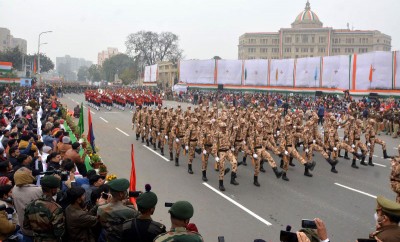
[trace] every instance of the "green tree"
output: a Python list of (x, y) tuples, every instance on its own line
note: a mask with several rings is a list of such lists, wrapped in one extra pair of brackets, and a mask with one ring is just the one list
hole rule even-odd
[[(41, 67), (40, 71), (41, 73), (51, 71), (49, 70), (53, 70), (55, 65), (54, 64), (52, 60), (44, 54), (40, 53), (40, 63)], [(34, 59), (35, 60), (37, 65), (38, 63), (37, 53), (33, 55), (29, 55), (25, 58), (27, 58), (27, 63), (33, 63)]]
[(102, 77), (102, 72), (101, 67), (98, 66), (93, 64), (94, 65), (91, 65), (88, 69), (88, 75), (89, 73), (88, 77), (91, 81), (95, 81), (96, 82), (101, 81)]
[(12, 62), (13, 66), (13, 69), (20, 70), (21, 72), (22, 68), (22, 64), (23, 58), (25, 55), (19, 48), (20, 47), (14, 47), (16, 48), (7, 49), (3, 52), (0, 52), (0, 62)]
[[(118, 74), (118, 76), (124, 76), (124, 79), (120, 77), (122, 80), (127, 80), (132, 75), (134, 75), (135, 69), (135, 63), (134, 59), (125, 54), (119, 54), (105, 60), (102, 66), (102, 69), (105, 79), (110, 82), (114, 81), (115, 74)], [(129, 72), (131, 72), (130, 76), (129, 74), (128, 76)], [(129, 71), (129, 69), (133, 70)]]
[(89, 68), (85, 66), (81, 66), (78, 71), (77, 75), (78, 79), (78, 81), (87, 81), (85, 80), (89, 79), (89, 72), (88, 70)]

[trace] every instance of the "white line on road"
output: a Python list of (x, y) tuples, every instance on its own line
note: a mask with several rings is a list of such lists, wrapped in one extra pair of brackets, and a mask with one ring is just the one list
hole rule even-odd
[(376, 163), (372, 163), (375, 165), (382, 167), (387, 167), (387, 166), (382, 164)]
[(71, 100), (75, 102), (75, 100), (71, 98)]
[(128, 136), (130, 135), (120, 129), (118, 128), (116, 128), (117, 130), (127, 136)]
[(398, 148), (394, 147), (393, 148), (393, 149), (398, 150)]
[(263, 218), (253, 212), (239, 203), (235, 201), (226, 195), (216, 189), (207, 183), (204, 182), (203, 185), (204, 185), (216, 193), (232, 203), (241, 209), (257, 219), (261, 222), (267, 225), (267, 226), (271, 226), (272, 224)]
[(333, 183), (336, 185), (347, 189), (352, 191), (357, 192), (364, 195), (368, 196), (372, 198), (375, 198), (376, 200), (377, 197), (373, 195), (359, 190), (346, 186), (343, 185), (338, 183)]
[(109, 123), (108, 121), (101, 117), (99, 118), (102, 119), (104, 122)]
[(166, 162), (170, 162), (169, 159), (168, 159), (155, 151), (146, 145), (142, 145), (150, 151), (157, 155), (166, 161)]
[(378, 156), (376, 155), (374, 155), (372, 156), (378, 158)]

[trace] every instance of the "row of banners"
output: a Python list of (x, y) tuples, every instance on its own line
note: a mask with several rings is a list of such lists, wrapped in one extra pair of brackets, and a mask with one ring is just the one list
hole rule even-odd
[[(336, 56), (303, 58), (293, 59), (279, 59), (265, 60), (261, 59), (249, 60), (188, 60), (180, 61), (178, 70), (179, 72), (179, 82), (193, 85), (202, 84), (217, 84), (241, 86), (280, 87), (305, 88), (324, 88), (350, 90), (367, 90), (374, 89), (389, 90), (400, 89), (400, 81), (396, 82), (400, 77), (400, 73), (397, 72), (400, 64), (400, 56), (398, 51), (392, 52), (373, 52), (362, 54)], [(157, 65), (146, 67), (145, 76), (145, 81), (154, 82), (157, 80)]]

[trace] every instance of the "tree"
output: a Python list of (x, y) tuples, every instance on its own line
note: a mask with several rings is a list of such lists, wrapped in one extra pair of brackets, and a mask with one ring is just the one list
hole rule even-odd
[(127, 37), (125, 44), (127, 48), (127, 53), (134, 58), (140, 60), (141, 63), (148, 65), (152, 65), (159, 61), (170, 61), (175, 63), (182, 58), (183, 51), (179, 47), (179, 37), (171, 32), (163, 32), (159, 34), (154, 32), (148, 31), (139, 31), (139, 32), (131, 34)]
[(87, 81), (85, 80), (89, 79), (89, 74), (88, 70), (89, 68), (85, 66), (81, 66), (78, 71), (77, 75), (78, 81)]
[[(41, 64), (40, 73), (47, 72), (54, 69), (54, 64), (52, 60), (44, 54), (40, 53), (40, 66)], [(36, 65), (38, 62), (37, 53), (33, 55), (29, 55), (25, 58), (27, 58), (27, 63), (33, 63), (34, 59), (36, 61)]]
[[(135, 69), (135, 63), (134, 59), (125, 54), (119, 54), (114, 56), (113, 56), (105, 60), (102, 66), (103, 73), (106, 80), (110, 82), (114, 81), (115, 74), (118, 74), (119, 76), (124, 73), (124, 78), (128, 80), (129, 76), (134, 75)], [(130, 72), (125, 70), (128, 70), (131, 69), (132, 74), (127, 74)], [(123, 77), (121, 79), (124, 81)]]
[(88, 74), (89, 74), (88, 76), (91, 81), (95, 81), (96, 82), (101, 81), (102, 77), (102, 75), (101, 68), (99, 66), (92, 64), (94, 65), (91, 65), (88, 69)]
[(13, 69), (20, 70), (22, 70), (22, 65), (23, 57), (26, 55), (19, 49), (18, 45), (17, 47), (9, 49), (6, 49), (4, 52), (0, 52), (0, 62), (12, 62), (13, 66)]

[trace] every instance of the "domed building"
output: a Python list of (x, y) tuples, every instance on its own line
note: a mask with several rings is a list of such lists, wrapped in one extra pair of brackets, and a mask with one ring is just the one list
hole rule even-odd
[(311, 6), (308, 0), (304, 10), (298, 14), (290, 28), (282, 28), (277, 32), (268, 32), (246, 33), (239, 37), (238, 54), (238, 59), (271, 59), (294, 58), (337, 55), (349, 55), (355, 53), (364, 53), (374, 51), (391, 51), (391, 37), (376, 30), (364, 30), (334, 29), (330, 27), (324, 27), (317, 14), (311, 10)]

